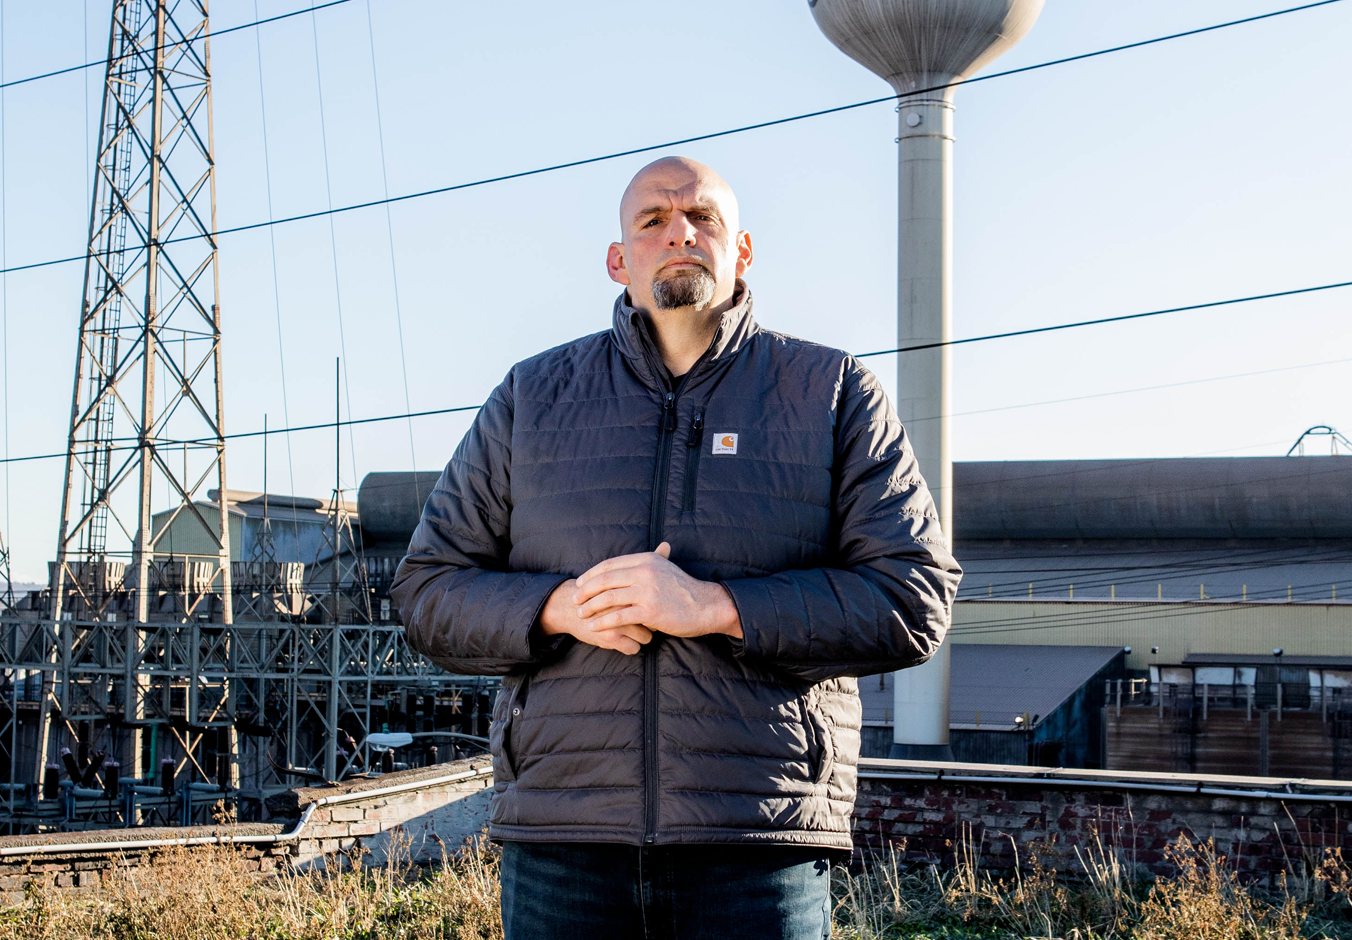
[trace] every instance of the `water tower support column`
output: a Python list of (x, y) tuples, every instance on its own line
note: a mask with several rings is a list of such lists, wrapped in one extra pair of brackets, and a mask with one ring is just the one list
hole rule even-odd
[[(904, 347), (947, 341), (951, 338), (953, 86), (1002, 54), (1029, 32), (1045, 0), (807, 0), (815, 21), (832, 44), (890, 84), (899, 97), (898, 341)], [(922, 473), (934, 496), (946, 538), (953, 544), (953, 500), (949, 426), (950, 396), (950, 350), (946, 347), (899, 354), (896, 409), (910, 436)], [(895, 674), (892, 757), (949, 760), (949, 645), (947, 641), (927, 664)]]
[[(904, 99), (899, 108), (898, 347), (906, 347), (950, 341), (952, 317), (952, 181), (953, 105), (941, 92), (921, 98)], [(936, 501), (943, 531), (952, 543), (952, 471), (949, 425), (951, 377), (951, 347), (898, 354), (896, 410), (910, 437), (922, 473)], [(949, 645), (947, 641), (927, 664), (894, 674), (893, 758), (949, 760)]]

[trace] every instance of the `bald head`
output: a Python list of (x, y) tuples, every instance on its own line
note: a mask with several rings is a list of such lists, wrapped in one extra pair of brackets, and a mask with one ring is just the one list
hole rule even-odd
[(635, 222), (646, 210), (676, 203), (689, 203), (718, 209), (728, 229), (738, 231), (739, 215), (737, 200), (730, 186), (710, 167), (687, 157), (664, 157), (645, 166), (631, 179), (622, 196), (620, 204), (621, 239), (625, 239)]
[(607, 262), (611, 279), (628, 286), (630, 302), (642, 310), (683, 310), (706, 312), (730, 301), (738, 279), (750, 265), (752, 257), (750, 235), (739, 230), (738, 204), (730, 186), (711, 168), (683, 156), (661, 158), (640, 170), (627, 185), (620, 203), (621, 239), (610, 246)]

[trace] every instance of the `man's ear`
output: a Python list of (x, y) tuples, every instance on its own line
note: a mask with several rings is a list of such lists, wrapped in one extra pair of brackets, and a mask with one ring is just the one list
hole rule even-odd
[(624, 258), (624, 245), (620, 242), (614, 242), (609, 247), (607, 255), (607, 269), (609, 277), (614, 281), (628, 287), (631, 282)]
[(737, 252), (736, 277), (742, 277), (752, 264), (753, 258), (753, 251), (750, 234), (746, 231), (739, 231), (737, 235)]

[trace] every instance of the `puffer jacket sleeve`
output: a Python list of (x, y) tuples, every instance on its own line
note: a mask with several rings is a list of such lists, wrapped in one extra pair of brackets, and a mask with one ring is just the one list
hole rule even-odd
[(531, 630), (546, 599), (566, 575), (508, 571), (511, 450), (513, 414), (513, 373), (489, 397), (449, 462), (425, 504), (406, 555), (396, 574), (391, 594), (400, 610), (409, 644), (444, 669), (460, 674), (502, 675), (537, 663), (548, 651), (532, 645)]
[(835, 554), (832, 567), (786, 571), (771, 576), (723, 581), (739, 612), (744, 636), (737, 655), (765, 662), (801, 678), (816, 681), (843, 676), (864, 676), (918, 665), (933, 655), (945, 635), (962, 571), (946, 547), (934, 503), (921, 475), (910, 442), (875, 376), (848, 356), (843, 364), (837, 401), (833, 515)]

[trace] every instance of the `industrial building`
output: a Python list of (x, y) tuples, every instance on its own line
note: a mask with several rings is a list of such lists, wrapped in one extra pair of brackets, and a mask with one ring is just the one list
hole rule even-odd
[[(229, 543), (232, 562), (246, 561), (266, 553), (281, 559), (311, 562), (327, 557), (324, 530), (333, 505), (331, 500), (231, 490), (228, 494)], [(207, 499), (194, 502), (197, 513), (167, 510), (154, 514), (152, 529), (157, 555), (170, 557), (215, 558), (217, 552), (212, 535), (219, 529), (220, 493), (214, 489), (208, 492)]]
[[(954, 609), (950, 736), (955, 759), (987, 760), (969, 751), (973, 682), (1023, 673), (1023, 646), (1042, 664), (1044, 692), (1074, 687), (1109, 707), (1106, 722), (1081, 725), (1060, 743), (1063, 765), (1188, 771), (1302, 773), (1346, 778), (1352, 775), (1345, 725), (1352, 710), (1346, 662), (1352, 655), (1352, 463), (1348, 456), (955, 463), (955, 554), (966, 571)], [(1093, 687), (1110, 677), (1087, 677), (1075, 651), (1121, 650), (1121, 670), (1111, 690)], [(1263, 743), (1259, 724), (1280, 713), (1288, 743), (1302, 721), (1318, 725), (1295, 745), (1299, 761)], [(1005, 747), (1002, 763), (1040, 763), (1055, 735), (1048, 729), (1019, 728), (1030, 748)], [(864, 714), (879, 755), (891, 717), (880, 704)], [(1026, 686), (1003, 709), (1005, 722), (1036, 708), (1037, 693)], [(1237, 710), (1246, 727), (1213, 746), (1208, 730)], [(988, 645), (1001, 652), (974, 670), (966, 664), (964, 647)], [(1205, 710), (1210, 723), (1194, 727)]]
[[(1103, 708), (1111, 698), (1111, 684), (1125, 677), (1124, 652), (1121, 647), (1048, 645), (954, 644), (951, 655), (950, 700), (950, 742), (955, 762), (1074, 767), (1102, 767), (1105, 763)], [(862, 757), (884, 757), (889, 753), (892, 740), (893, 674), (882, 674), (858, 680), (863, 709)]]

